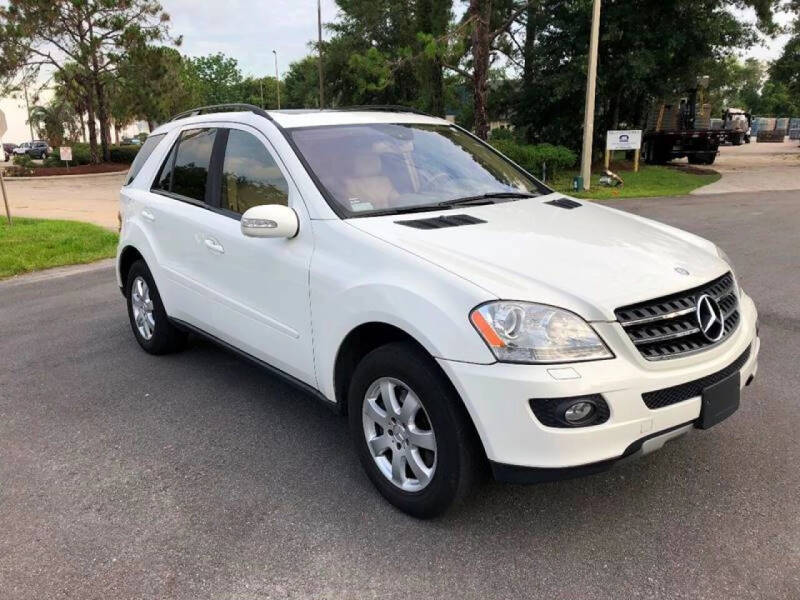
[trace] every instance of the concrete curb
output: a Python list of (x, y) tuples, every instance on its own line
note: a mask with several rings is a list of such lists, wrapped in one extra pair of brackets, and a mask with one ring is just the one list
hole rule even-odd
[(65, 277), (95, 271), (113, 268), (115, 263), (115, 259), (109, 258), (91, 263), (58, 267), (30, 273), (15, 276), (6, 280), (0, 281), (0, 289)]
[(26, 177), (4, 177), (4, 181), (45, 181), (65, 179), (87, 178), (88, 179), (101, 177), (118, 176), (127, 173), (128, 169), (104, 173), (65, 175), (38, 176)]

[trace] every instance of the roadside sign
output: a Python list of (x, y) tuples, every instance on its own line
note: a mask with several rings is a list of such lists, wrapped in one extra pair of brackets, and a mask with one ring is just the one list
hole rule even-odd
[(73, 160), (72, 153), (72, 147), (59, 147), (60, 160), (64, 162), (68, 162)]
[(642, 130), (612, 130), (607, 132), (606, 150), (639, 150), (641, 147)]
[(6, 118), (3, 112), (3, 111), (0, 110), (0, 139), (7, 131), (7, 125)]

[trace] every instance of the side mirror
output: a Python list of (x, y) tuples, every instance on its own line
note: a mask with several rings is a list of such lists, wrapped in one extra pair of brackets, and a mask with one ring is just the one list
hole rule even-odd
[(250, 208), (241, 216), (241, 231), (244, 236), (260, 238), (291, 238), (297, 235), (299, 228), (299, 220), (294, 210), (286, 205), (261, 205)]

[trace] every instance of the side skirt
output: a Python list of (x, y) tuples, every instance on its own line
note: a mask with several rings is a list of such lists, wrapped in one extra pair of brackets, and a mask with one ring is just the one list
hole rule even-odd
[(214, 336), (193, 325), (178, 319), (170, 318), (170, 321), (177, 327), (201, 337), (246, 360), (288, 383), (296, 388), (320, 401), (337, 414), (342, 414), (342, 410), (338, 403), (331, 401), (315, 388), (276, 367), (257, 358)]

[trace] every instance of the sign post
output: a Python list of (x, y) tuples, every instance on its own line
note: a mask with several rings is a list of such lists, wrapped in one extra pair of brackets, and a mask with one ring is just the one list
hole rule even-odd
[(640, 151), (642, 134), (642, 130), (609, 130), (607, 133), (605, 157), (605, 167), (608, 171), (610, 164), (610, 152), (616, 150), (635, 150), (634, 167), (634, 171), (638, 173), (639, 167)]
[(72, 151), (72, 147), (63, 147), (63, 146), (59, 148), (60, 161), (68, 163), (66, 165), (67, 169), (69, 169), (69, 162), (73, 160)]
[[(12, 220), (10, 212), (5, 184), (3, 176), (3, 169), (0, 169), (0, 193), (2, 193), (5, 210), (9, 225), (12, 225)], [(7, 130), (7, 122), (4, 113), (0, 110), (0, 143)]]

